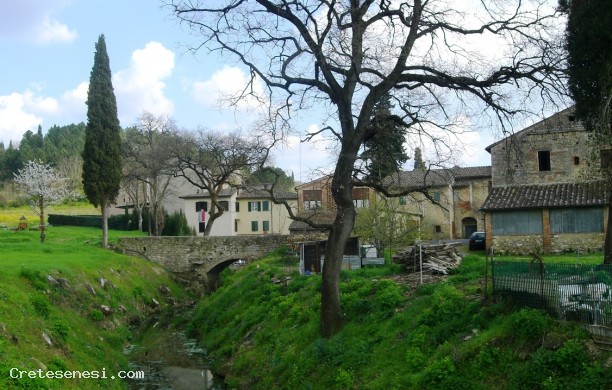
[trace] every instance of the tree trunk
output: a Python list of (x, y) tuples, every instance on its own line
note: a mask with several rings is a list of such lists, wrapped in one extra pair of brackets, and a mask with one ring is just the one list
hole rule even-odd
[(45, 225), (44, 204), (44, 197), (39, 195), (40, 220), (39, 226), (40, 232), (40, 242), (43, 243), (45, 242)]
[(604, 227), (606, 231), (604, 247), (604, 264), (612, 264), (612, 229), (610, 229), (610, 224), (612, 220), (612, 185), (610, 185), (609, 193), (608, 206), (608, 214), (607, 223), (605, 227)]
[(335, 220), (328, 238), (322, 275), (320, 326), (322, 337), (329, 338), (339, 332), (342, 328), (344, 321), (340, 300), (339, 283), (343, 254), (354, 225), (356, 214), (352, 199), (352, 173), (357, 149), (350, 146), (342, 147), (332, 182), (331, 190), (337, 208)]
[(108, 248), (108, 209), (106, 203), (107, 202), (101, 202), (100, 206), (102, 211), (102, 248)]

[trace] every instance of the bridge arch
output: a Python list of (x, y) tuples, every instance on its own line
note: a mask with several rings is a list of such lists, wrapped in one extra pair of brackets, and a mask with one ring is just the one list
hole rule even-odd
[(265, 235), (263, 236), (237, 236), (215, 237), (138, 237), (120, 238), (119, 246), (123, 253), (140, 256), (158, 264), (168, 271), (181, 276), (181, 280), (193, 280), (204, 286), (207, 291), (219, 284), (219, 273), (234, 261), (242, 259), (255, 259), (260, 258), (286, 244), (287, 236), (275, 235)]

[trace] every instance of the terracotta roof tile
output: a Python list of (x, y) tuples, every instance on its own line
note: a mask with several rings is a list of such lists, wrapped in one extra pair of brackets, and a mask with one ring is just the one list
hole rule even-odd
[(492, 188), (481, 209), (484, 210), (505, 210), (539, 208), (580, 207), (595, 206), (603, 206), (608, 204), (606, 185), (604, 181), (590, 181), (592, 182), (570, 183), (563, 183), (540, 185), (529, 185), (519, 186), (497, 187)]

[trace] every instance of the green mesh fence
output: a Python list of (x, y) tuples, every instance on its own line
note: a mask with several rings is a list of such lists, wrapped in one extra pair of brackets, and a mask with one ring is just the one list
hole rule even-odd
[(543, 264), (538, 262), (504, 262), (492, 261), (493, 290), (495, 294), (508, 298), (520, 305), (545, 310), (557, 318), (594, 325), (612, 325), (612, 265)]

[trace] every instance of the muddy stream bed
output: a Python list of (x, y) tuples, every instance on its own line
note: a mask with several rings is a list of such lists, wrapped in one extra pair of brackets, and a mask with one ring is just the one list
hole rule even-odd
[(204, 351), (197, 345), (196, 341), (187, 337), (184, 331), (180, 326), (166, 325), (156, 323), (141, 333), (137, 340), (123, 350), (128, 357), (130, 370), (144, 372), (144, 378), (127, 380), (128, 388), (132, 390), (190, 390), (194, 389), (203, 390), (208, 389), (212, 390), (225, 389), (223, 381), (211, 373)]

